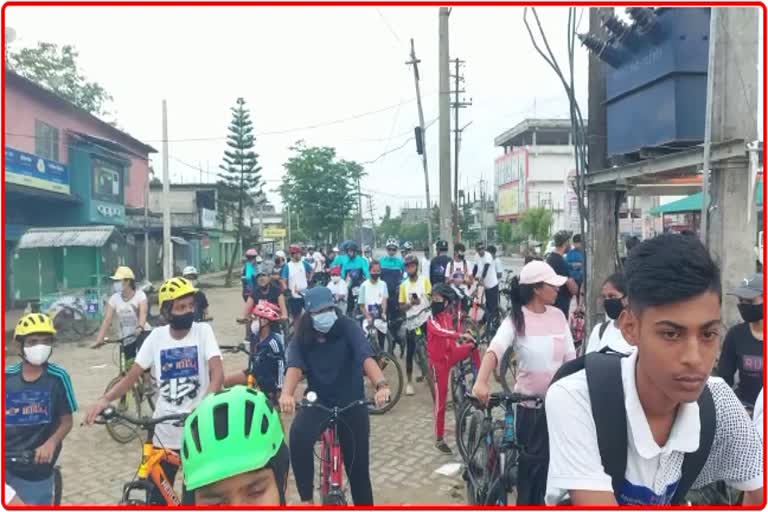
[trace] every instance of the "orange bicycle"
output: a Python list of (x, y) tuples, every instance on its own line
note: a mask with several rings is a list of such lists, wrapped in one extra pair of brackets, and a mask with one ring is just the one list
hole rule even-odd
[[(116, 420), (132, 424), (144, 430), (147, 434), (142, 447), (142, 458), (137, 471), (135, 479), (125, 484), (120, 505), (141, 506), (152, 505), (151, 498), (153, 491), (157, 490), (163, 498), (167, 506), (181, 506), (182, 502), (174, 490), (172, 483), (161, 466), (161, 462), (166, 462), (177, 467), (181, 464), (179, 455), (173, 450), (154, 447), (153, 442), (155, 426), (162, 423), (172, 423), (177, 426), (182, 426), (188, 414), (177, 414), (154, 418), (135, 418), (123, 414), (113, 407), (108, 407), (101, 414), (96, 423), (105, 424)], [(136, 493), (143, 493), (143, 498), (136, 497)]]
[[(222, 352), (234, 354), (239, 353), (243, 353), (250, 358), (250, 351), (244, 343), (240, 345), (220, 345), (219, 347)], [(255, 376), (252, 371), (251, 372), (250, 363), (246, 371), (247, 387), (255, 389), (259, 389)]]

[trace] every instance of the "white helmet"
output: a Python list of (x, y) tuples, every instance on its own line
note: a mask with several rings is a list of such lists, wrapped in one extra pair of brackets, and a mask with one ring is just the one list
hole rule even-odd
[(263, 258), (261, 256), (257, 256), (256, 259), (256, 263), (259, 264), (263, 263)]
[(188, 266), (183, 269), (182, 276), (185, 277), (191, 275), (198, 275), (199, 273), (195, 267), (193, 266)]
[(284, 251), (280, 250), (279, 250), (275, 252), (275, 257), (280, 257), (278, 258), (286, 259), (286, 255)]

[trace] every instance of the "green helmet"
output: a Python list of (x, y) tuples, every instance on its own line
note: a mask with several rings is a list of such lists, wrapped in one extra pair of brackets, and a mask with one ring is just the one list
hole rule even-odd
[(266, 467), (283, 445), (284, 437), (278, 414), (263, 393), (245, 386), (235, 386), (206, 397), (186, 419), (181, 453), (182, 465), (186, 487), (191, 490), (243, 473)]

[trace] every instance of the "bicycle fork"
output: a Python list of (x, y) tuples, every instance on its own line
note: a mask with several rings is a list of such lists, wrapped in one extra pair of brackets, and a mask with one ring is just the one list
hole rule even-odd
[(324, 497), (335, 491), (341, 492), (343, 485), (341, 448), (339, 442), (336, 426), (326, 430), (322, 435), (322, 442), (324, 455), (321, 467), (321, 490)]

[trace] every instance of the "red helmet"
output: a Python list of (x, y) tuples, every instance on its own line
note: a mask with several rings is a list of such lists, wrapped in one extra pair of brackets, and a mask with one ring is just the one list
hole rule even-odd
[(340, 276), (341, 274), (341, 268), (338, 264), (330, 269), (330, 275), (333, 276)]
[(296, 254), (296, 253), (300, 254), (303, 252), (302, 251), (301, 247), (297, 244), (293, 244), (289, 246), (289, 254)]
[(271, 321), (278, 321), (280, 317), (280, 314), (278, 306), (269, 302), (264, 300), (260, 300), (254, 307), (251, 313), (255, 316), (267, 319)]

